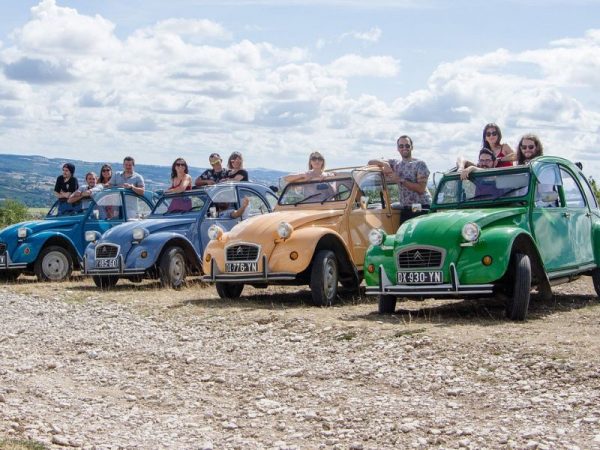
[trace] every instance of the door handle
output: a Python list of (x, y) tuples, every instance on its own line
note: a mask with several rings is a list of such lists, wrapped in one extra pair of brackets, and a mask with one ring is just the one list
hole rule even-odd
[(563, 215), (563, 217), (568, 218), (570, 218), (571, 217), (571, 213), (567, 212), (564, 212)]
[(588, 217), (591, 217), (591, 213), (590, 212), (586, 212), (585, 216), (586, 214), (586, 217), (590, 218)]

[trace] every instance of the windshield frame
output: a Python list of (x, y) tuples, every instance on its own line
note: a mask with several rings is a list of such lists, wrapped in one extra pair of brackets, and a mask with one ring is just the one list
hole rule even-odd
[[(351, 173), (344, 172), (333, 176), (329, 176), (322, 179), (314, 179), (295, 182), (291, 182), (285, 185), (278, 199), (277, 205), (286, 207), (290, 206), (315, 205), (338, 203), (342, 202), (345, 204), (350, 200), (355, 189), (356, 181)], [(305, 195), (300, 193), (297, 199), (288, 203), (282, 203), (290, 189), (312, 185), (325, 184), (329, 184), (329, 189), (315, 189), (315, 192)], [(349, 190), (344, 192), (349, 192), (347, 197), (343, 199), (334, 199), (337, 193), (339, 188), (332, 189), (329, 183), (343, 181), (351, 183)], [(320, 190), (325, 191), (330, 194), (323, 197), (321, 194)], [(343, 183), (344, 186), (348, 187), (347, 183)]]
[[(186, 214), (196, 214), (201, 213), (206, 209), (207, 203), (210, 203), (210, 197), (205, 190), (189, 190), (184, 192), (174, 193), (165, 193), (157, 200), (148, 217), (160, 218), (177, 217)], [(167, 200), (184, 199), (188, 198), (191, 200), (192, 197), (204, 197), (202, 207), (196, 209), (185, 211), (176, 210), (169, 213), (167, 205), (167, 210), (161, 213), (156, 212), (159, 207), (160, 206), (164, 205)]]

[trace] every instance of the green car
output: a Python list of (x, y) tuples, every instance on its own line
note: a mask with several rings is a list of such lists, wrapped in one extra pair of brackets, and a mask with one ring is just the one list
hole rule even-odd
[(592, 276), (596, 293), (600, 296), (600, 212), (596, 198), (580, 167), (562, 158), (543, 156), (533, 160), (530, 165), (493, 169), (484, 169), (473, 172), (467, 180), (462, 180), (456, 171), (445, 174), (438, 185), (430, 213), (402, 223), (395, 235), (386, 235), (383, 230), (375, 229), (370, 232), (370, 246), (365, 259), (366, 294), (379, 295), (379, 313), (394, 313), (397, 298), (479, 298), (503, 295), (507, 298), (506, 314), (512, 320), (525, 320), (532, 290), (535, 286), (543, 298), (551, 297), (551, 286), (571, 281), (582, 275)]

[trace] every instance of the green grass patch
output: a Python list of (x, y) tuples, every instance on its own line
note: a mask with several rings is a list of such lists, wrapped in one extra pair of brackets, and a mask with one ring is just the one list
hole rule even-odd
[(0, 439), (0, 449), (5, 450), (47, 450), (47, 447), (43, 444), (39, 442), (31, 440), (2, 439)]

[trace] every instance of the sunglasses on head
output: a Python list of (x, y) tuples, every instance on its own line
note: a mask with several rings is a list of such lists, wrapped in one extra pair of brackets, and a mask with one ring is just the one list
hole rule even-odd
[(523, 144), (520, 146), (522, 150), (528, 150), (526, 149), (533, 150), (536, 148), (535, 145), (523, 145)]
[(497, 131), (487, 131), (486, 133), (486, 137), (495, 136), (499, 135), (498, 134)]
[(398, 144), (398, 149), (409, 149), (411, 148), (411, 144)]

